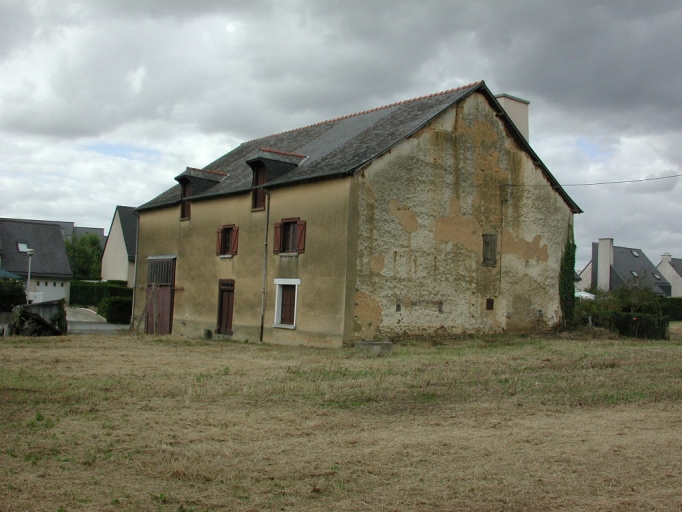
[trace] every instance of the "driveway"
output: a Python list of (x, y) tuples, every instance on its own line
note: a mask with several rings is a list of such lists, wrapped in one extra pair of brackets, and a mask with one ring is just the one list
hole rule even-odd
[(91, 310), (83, 308), (73, 308), (67, 307), (66, 310), (68, 326), (68, 334), (119, 334), (123, 331), (127, 331), (131, 327), (127, 324), (108, 324), (105, 319)]

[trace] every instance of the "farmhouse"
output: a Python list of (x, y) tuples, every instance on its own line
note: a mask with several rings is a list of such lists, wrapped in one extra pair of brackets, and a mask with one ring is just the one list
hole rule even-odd
[(551, 326), (560, 321), (559, 285), (560, 259), (572, 235), (573, 214), (581, 212), (527, 143), (527, 102), (507, 95), (496, 98), (482, 81), (465, 87), (397, 103), (246, 142), (201, 169), (188, 167), (175, 178), (178, 184), (138, 208), (139, 230), (134, 313), (137, 322), (144, 323), (146, 332), (228, 336), (240, 340), (336, 347), (355, 340), (405, 336), (514, 331)]

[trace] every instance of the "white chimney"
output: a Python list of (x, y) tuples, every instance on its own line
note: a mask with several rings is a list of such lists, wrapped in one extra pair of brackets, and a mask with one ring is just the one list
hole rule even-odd
[(672, 256), (670, 253), (664, 253), (661, 257), (662, 261), (660, 262), (665, 262), (669, 264), (670, 264)]
[(501, 94), (496, 96), (496, 98), (512, 121), (527, 141), (529, 141), (529, 117), (528, 113), (529, 107), (529, 101), (506, 94)]
[(603, 291), (610, 291), (610, 277), (611, 267), (613, 264), (613, 238), (600, 238), (598, 248), (597, 275), (597, 288)]

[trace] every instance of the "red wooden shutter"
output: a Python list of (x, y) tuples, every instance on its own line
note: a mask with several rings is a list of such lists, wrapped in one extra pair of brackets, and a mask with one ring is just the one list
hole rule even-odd
[(297, 235), (296, 248), (296, 252), (303, 253), (305, 249), (306, 222), (305, 220), (297, 220), (297, 229), (296, 231)]
[(238, 232), (239, 228), (235, 226), (235, 227), (232, 228), (231, 232), (230, 253), (230, 254), (235, 255), (237, 254), (238, 246)]
[(216, 255), (219, 256), (221, 252), (222, 246), (222, 228), (217, 229), (216, 246)]
[(281, 251), (281, 244), (282, 226), (282, 222), (276, 222), (274, 228), (274, 237), (273, 250), (274, 254), (279, 254)]

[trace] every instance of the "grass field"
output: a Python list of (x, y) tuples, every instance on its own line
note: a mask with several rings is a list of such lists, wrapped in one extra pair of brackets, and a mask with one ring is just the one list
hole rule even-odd
[(34, 339), (14, 338), (0, 342), (0, 511), (56, 511), (374, 510), (470, 510), (477, 511), (574, 510), (587, 511), (682, 510), (682, 326), (674, 324), (671, 342), (620, 339), (497, 337), (455, 340), (441, 344), (409, 343), (398, 344), (388, 357), (375, 358), (351, 349), (323, 350), (140, 336), (78, 336)]

